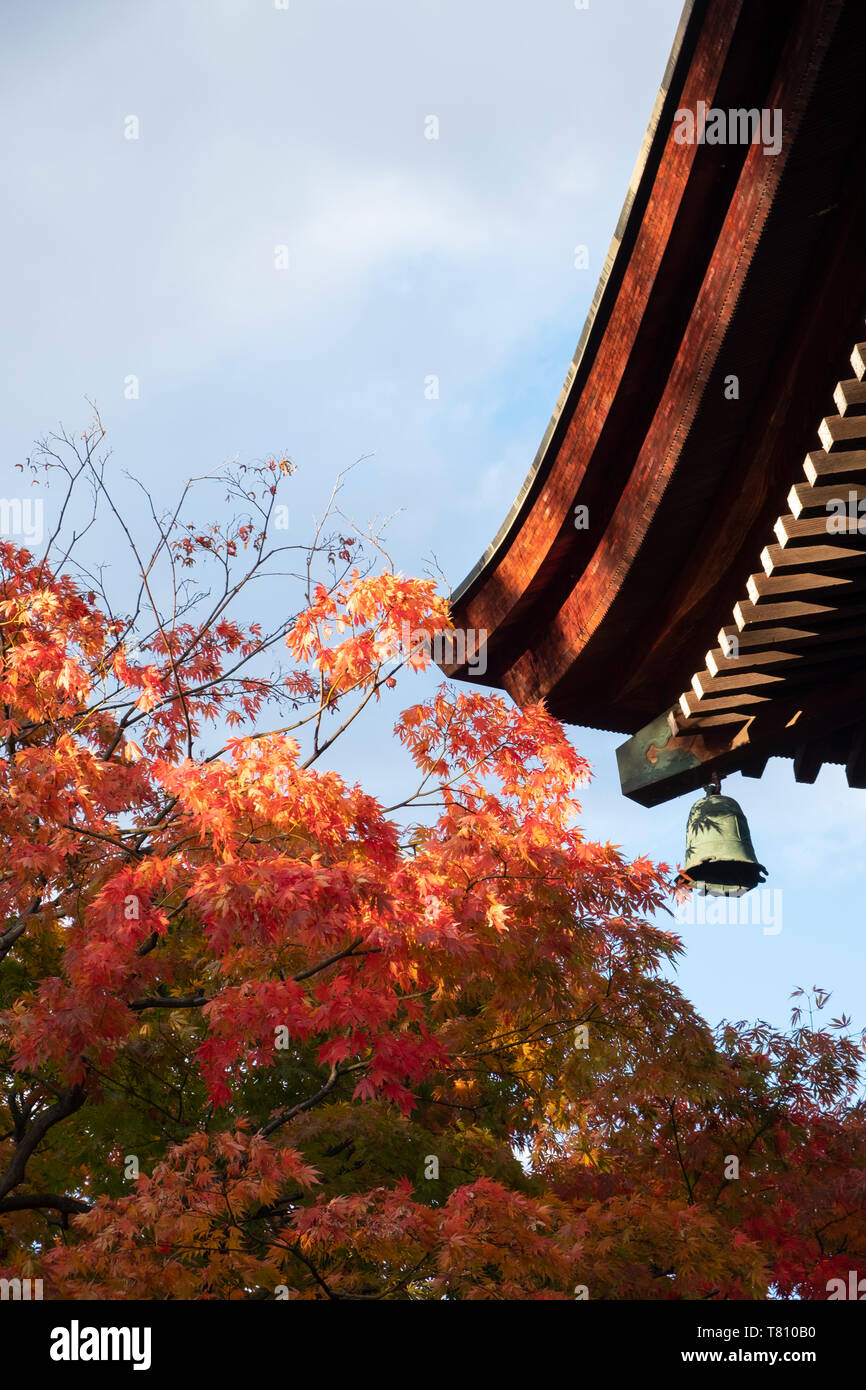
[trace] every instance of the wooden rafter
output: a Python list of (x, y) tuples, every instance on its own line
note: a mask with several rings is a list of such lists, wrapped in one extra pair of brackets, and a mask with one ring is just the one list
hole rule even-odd
[[(672, 780), (694, 786), (705, 765), (759, 777), (770, 755), (791, 756), (796, 780), (813, 783), (825, 761), (843, 762), (850, 786), (866, 786), (866, 722), (853, 723), (849, 697), (839, 696), (835, 716), (829, 694), (835, 687), (850, 692), (866, 680), (866, 543), (866, 472), (866, 392), (853, 389), (866, 384), (866, 343), (857, 343), (851, 356), (856, 380), (840, 382), (833, 396), (841, 415), (824, 419), (819, 429), (825, 450), (809, 453), (804, 464), (805, 483), (794, 484), (787, 499), (791, 514), (778, 518), (774, 528), (778, 543), (761, 552), (762, 571), (749, 577), (746, 597), (733, 607), (734, 623), (720, 630), (717, 643), (665, 719), (670, 736), (663, 746)], [(649, 803), (662, 798), (659, 786), (666, 770), (657, 750), (644, 777), (640, 762), (646, 729), (619, 750), (626, 794)], [(848, 525), (840, 532), (836, 520), (840, 495), (851, 510)], [(797, 555), (802, 563), (779, 563)], [(845, 420), (849, 428), (840, 432), (837, 421)]]
[[(859, 0), (804, 0), (793, 8), (768, 0), (695, 0), (684, 14), (638, 165), (575, 356), (539, 451), (499, 532), (451, 598), (455, 628), (484, 637), (485, 673), (466, 662), (442, 663), (449, 677), (502, 687), (520, 706), (539, 700), (565, 722), (633, 735), (642, 748), (625, 780), (637, 788), (650, 769), (657, 800), (689, 788), (710, 752), (754, 771), (772, 746), (787, 752), (841, 724), (843, 716), (831, 707), (812, 733), (801, 723), (795, 742), (787, 726), (811, 711), (813, 688), (846, 686), (866, 624), (866, 543), (856, 515), (829, 534), (822, 489), (843, 488), (848, 502), (866, 500), (866, 384), (864, 377), (866, 150), (861, 134), (866, 9)], [(674, 131), (678, 111), (700, 103), (718, 108), (777, 106), (785, 111), (781, 148), (771, 158), (760, 148), (681, 144)], [(799, 479), (791, 473), (821, 420), (818, 438)], [(826, 757), (849, 760), (835, 734), (826, 745)]]
[[(866, 412), (857, 409), (861, 394), (852, 388), (866, 385), (860, 376), (837, 385), (833, 400), (846, 404), (846, 414), (823, 419), (818, 431), (826, 448), (808, 455), (804, 465), (805, 482), (793, 485), (787, 498), (791, 515), (779, 517), (774, 528), (778, 545), (762, 551), (762, 571), (748, 578), (747, 597), (734, 606), (734, 627), (722, 630), (718, 652), (708, 652), (705, 669), (694, 674), (690, 688), (680, 696), (681, 728), (701, 728), (707, 717), (724, 712), (750, 716), (757, 706), (806, 690), (818, 680), (839, 679), (866, 666), (866, 567)], [(809, 565), (778, 565), (770, 549), (785, 557), (809, 554)], [(866, 344), (858, 343), (851, 356), (853, 371), (862, 373)], [(791, 524), (800, 525), (808, 519), (810, 539), (819, 544), (801, 547), (802, 531), (791, 534)], [(797, 764), (805, 773), (811, 765), (810, 754), (800, 752)], [(843, 531), (838, 530), (841, 507), (847, 508)], [(839, 468), (839, 453), (847, 467)]]

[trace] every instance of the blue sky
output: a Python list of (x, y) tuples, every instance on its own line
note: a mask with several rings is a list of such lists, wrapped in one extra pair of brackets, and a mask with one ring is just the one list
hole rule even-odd
[[(292, 529), (303, 541), (335, 475), (360, 455), (372, 455), (351, 475), (342, 504), (359, 523), (390, 515), (390, 549), (402, 570), (419, 574), (434, 554), (452, 585), (475, 563), (507, 512), (541, 439), (576, 344), (634, 166), (679, 18), (679, 0), (531, 0), (293, 0), (282, 10), (271, 0), (32, 0), (3, 17), (7, 76), (1, 96), (7, 200), (0, 273), (5, 304), (1, 495), (21, 491), (14, 466), (51, 427), (83, 428), (94, 398), (109, 432), (116, 465), (145, 477), (159, 500), (172, 496), (179, 480), (235, 458), (251, 462), (285, 450), (299, 466), (292, 496)], [(687, 926), (679, 982), (709, 1020), (762, 1017), (785, 1024), (793, 986), (825, 985), (860, 1024), (866, 791), (848, 791), (841, 768), (826, 768), (813, 788), (794, 784), (790, 762), (772, 761), (762, 781), (729, 778), (724, 789), (743, 800), (759, 855), (782, 894), (782, 932), (766, 935), (760, 926)], [(575, 728), (572, 738), (597, 768), (584, 800), (586, 833), (675, 864), (681, 858), (689, 797), (649, 811), (620, 797), (614, 753), (619, 737)], [(390, 802), (404, 785), (405, 765), (383, 753), (393, 708), (384, 707), (367, 733), (341, 749), (337, 764)], [(575, 245), (589, 247), (589, 270), (574, 269)], [(128, 376), (139, 378), (140, 399), (123, 398)], [(276, 246), (288, 247), (288, 270), (275, 268)], [(438, 140), (424, 138), (430, 115), (439, 120)], [(439, 377), (439, 398), (424, 396), (430, 375)], [(125, 139), (130, 115), (138, 121), (138, 140)], [(417, 698), (434, 682), (419, 680), (407, 698)]]

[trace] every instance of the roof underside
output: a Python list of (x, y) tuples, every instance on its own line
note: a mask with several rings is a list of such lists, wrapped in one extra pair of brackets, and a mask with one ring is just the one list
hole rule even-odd
[[(552, 712), (568, 722), (632, 734), (678, 701), (744, 593), (808, 452), (821, 447), (816, 432), (838, 380), (850, 377), (851, 346), (862, 339), (866, 297), (866, 149), (861, 130), (866, 8), (859, 0), (802, 0), (781, 6), (764, 0), (704, 0), (685, 11), (643, 150), (580, 345), (541, 448), (509, 517), (485, 556), (452, 596), (455, 626), (487, 633), (487, 682), (505, 688), (521, 704), (545, 697)], [(678, 144), (673, 137), (675, 111), (702, 102), (709, 108), (782, 111), (782, 144), (778, 154), (765, 153), (761, 144)], [(451, 669), (458, 678), (477, 679), (469, 669)]]

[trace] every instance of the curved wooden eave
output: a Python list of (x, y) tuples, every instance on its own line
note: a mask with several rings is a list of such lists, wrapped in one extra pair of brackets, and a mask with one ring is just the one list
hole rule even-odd
[(608, 320), (645, 210), (646, 201), (664, 149), (665, 136), (658, 137), (659, 127), (666, 128), (676, 103), (673, 95), (680, 92), (683, 72), (691, 60), (706, 0), (687, 0), (677, 28), (666, 69), (630, 183), (578, 343), (544, 436), (519, 491), (503, 523), (480, 559), (450, 594), (453, 607), (467, 602), (485, 583), (494, 567), (516, 536), (552, 466), (563, 431), (572, 416), (591, 361)]
[[(866, 295), (862, 239), (866, 171), (859, 143), (860, 70), (864, 52), (862, 10), (851, 4), (806, 0), (798, 6), (707, 4), (692, 8), (681, 26), (640, 175), (625, 212), (619, 250), (610, 261), (563, 399), (507, 529), (453, 597), (455, 624), (488, 631), (489, 680), (508, 689), (521, 703), (544, 696), (555, 713), (572, 722), (631, 732), (677, 697), (755, 562), (750, 550), (810, 446), (818, 404), (845, 356)], [(674, 111), (700, 100), (719, 107), (782, 107), (784, 138), (781, 154), (767, 157), (759, 147), (682, 146), (670, 136)], [(723, 378), (732, 371), (740, 377), (740, 401), (725, 400)], [(590, 529), (575, 533), (572, 514), (579, 503), (589, 507)]]

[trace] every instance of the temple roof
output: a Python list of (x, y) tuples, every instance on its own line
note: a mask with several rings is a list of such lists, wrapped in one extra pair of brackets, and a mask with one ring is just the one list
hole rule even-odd
[[(866, 154), (861, 113), (866, 46), (866, 6), (858, 0), (802, 0), (781, 6), (764, 0), (697, 0), (684, 11), (643, 147), (576, 353), (541, 446), (503, 526), (479, 562), (451, 596), (455, 626), (487, 633), (485, 682), (504, 688), (521, 704), (541, 698), (566, 722), (632, 734), (679, 703), (746, 594), (795, 483), (803, 481), (804, 457), (822, 449), (821, 429), (839, 383), (852, 378), (851, 349), (866, 336)], [(751, 109), (766, 121), (757, 141), (741, 138)], [(705, 139), (684, 140), (683, 111), (694, 113)], [(712, 121), (729, 133), (727, 143), (711, 143)], [(466, 666), (450, 669), (457, 678), (478, 679)], [(846, 450), (859, 406), (849, 409)]]

